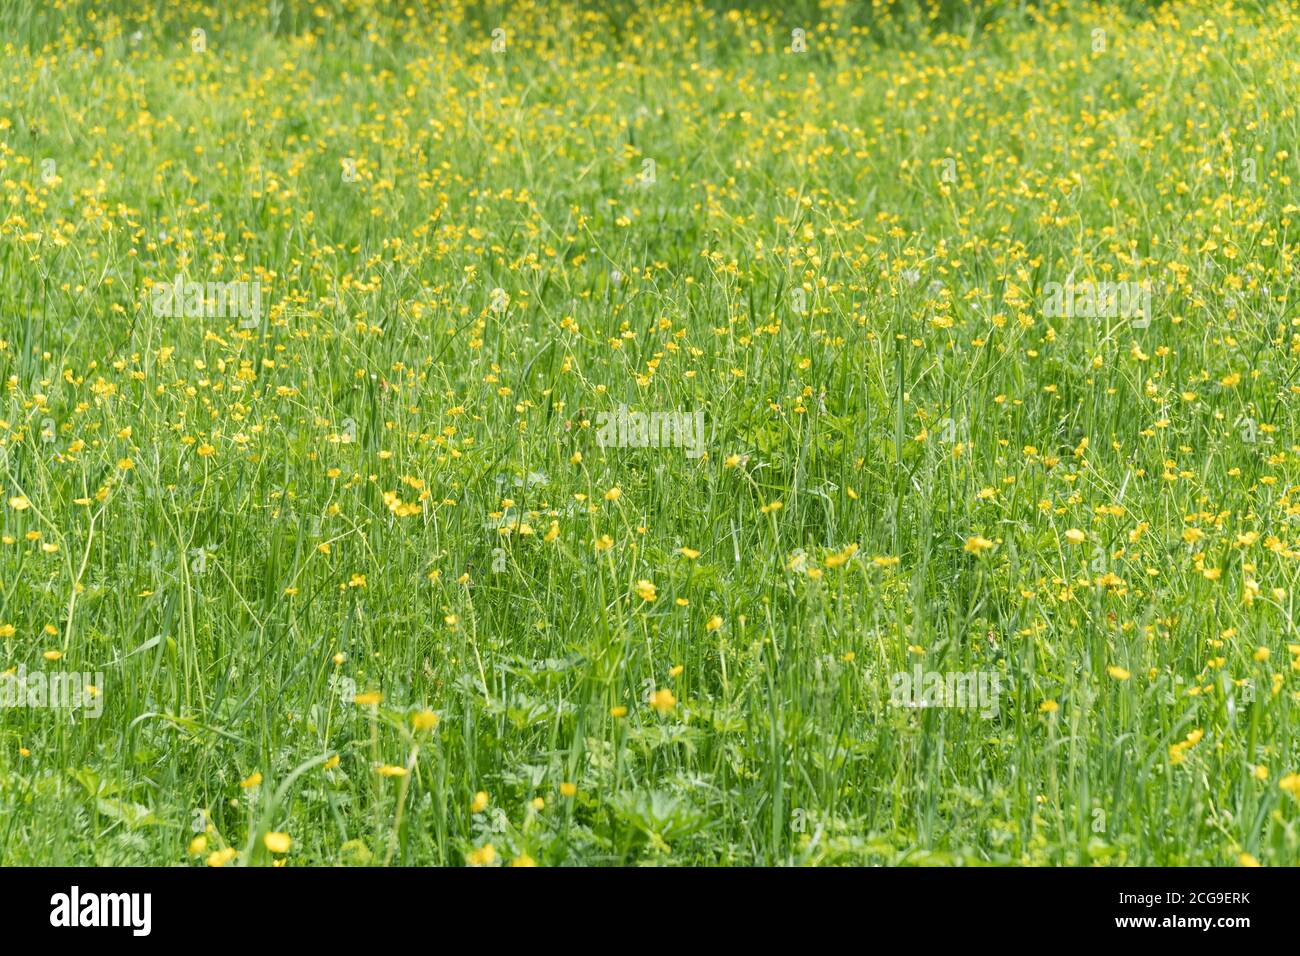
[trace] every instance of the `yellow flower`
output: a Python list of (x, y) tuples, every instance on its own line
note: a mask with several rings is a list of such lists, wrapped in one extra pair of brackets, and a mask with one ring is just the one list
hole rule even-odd
[(31, 505), (29, 499), (22, 495), (16, 496), (10, 498), (8, 503), (13, 510), (22, 511), (27, 510)]
[(628, 713), (628, 708), (623, 705), (618, 705), (611, 707), (610, 714), (613, 718), (618, 719), (626, 717)]
[(682, 547), (678, 549), (680, 554), (681, 554), (689, 560), (693, 560), (699, 557), (700, 551), (686, 547)]
[(292, 843), (291, 837), (286, 833), (273, 831), (265, 834), (263, 838), (264, 845), (269, 852), (282, 854), (288, 852)]
[(408, 772), (405, 767), (393, 765), (383, 765), (377, 768), (376, 772), (385, 777), (398, 777), (407, 775)]
[(670, 689), (662, 688), (652, 694), (649, 701), (649, 705), (661, 715), (669, 713), (676, 705), (677, 701)]
[(1115, 665), (1111, 665), (1107, 667), (1107, 672), (1110, 677), (1118, 681), (1125, 681), (1131, 678), (1130, 672), (1122, 667)]
[(496, 855), (494, 847), (490, 844), (487, 844), (470, 852), (467, 857), (467, 863), (471, 866), (489, 866), (495, 861)]
[(636, 593), (643, 601), (652, 602), (656, 599), (657, 595), (656, 587), (650, 580), (642, 579), (637, 581), (635, 588)]
[(621, 496), (622, 493), (619, 487), (616, 486), (606, 491), (604, 495), (605, 500), (612, 502), (618, 500)]
[(382, 693), (377, 691), (372, 691), (355, 694), (353, 699), (356, 704), (361, 706), (376, 705), (380, 703), (382, 699)]
[(123, 458), (118, 460), (117, 467), (123, 471), (128, 471), (134, 469), (134, 462), (129, 458)]
[(488, 806), (489, 796), (486, 791), (479, 791), (474, 796), (470, 806), (471, 813), (480, 813)]
[(673, 677), (677, 677), (682, 673), (684, 669), (684, 665), (676, 665), (671, 668), (669, 672), (669, 676)]
[(1059, 704), (1054, 700), (1049, 699), (1041, 702), (1039, 706), (1040, 712), (1047, 713), (1056, 713), (1059, 709)]
[(1241, 866), (1250, 868), (1259, 867), (1260, 865), (1256, 857), (1247, 852), (1242, 852), (1239, 857), (1239, 862)]
[(204, 835), (200, 834), (192, 839), (189, 843), (187, 849), (187, 853), (192, 856), (200, 856), (206, 851), (208, 844), (208, 838)]
[(1186, 757), (1186, 752), (1195, 746), (1204, 737), (1204, 731), (1198, 728), (1188, 733), (1183, 741), (1177, 742), (1169, 747), (1169, 757), (1171, 764), (1176, 765), (1183, 763)]
[(16, 632), (16, 627), (11, 624), (0, 625), (0, 638), (6, 638), (14, 636)]
[(1072, 544), (1078, 545), (1082, 543), (1086, 540), (1087, 536), (1084, 531), (1074, 528), (1066, 529), (1065, 535), (1066, 539)]
[(216, 449), (213, 445), (206, 443), (201, 443), (196, 451), (198, 455), (202, 457), (209, 457), (213, 455)]
[(539, 796), (530, 801), (530, 806), (536, 811), (540, 811), (544, 809), (545, 803), (544, 798)]
[(723, 623), (722, 617), (718, 615), (713, 615), (706, 623), (706, 630), (711, 632), (720, 629)]
[(534, 859), (526, 854), (521, 854), (513, 859), (510, 864), (511, 867), (523, 867), (527, 868), (536, 866)]
[(218, 868), (222, 867), (235, 858), (237, 854), (235, 850), (231, 848), (227, 848), (222, 850), (216, 851), (209, 855), (206, 862), (209, 867)]
[(823, 560), (823, 564), (828, 568), (836, 568), (841, 566), (848, 562), (858, 550), (858, 544), (852, 543), (839, 552), (828, 556)]
[(1279, 780), (1279, 787), (1286, 792), (1297, 799), (1300, 799), (1300, 773), (1290, 773)]
[(417, 732), (426, 731), (430, 732), (437, 728), (440, 720), (439, 716), (430, 710), (426, 709), (412, 716), (412, 723), (413, 727)]
[(994, 543), (985, 537), (978, 535), (974, 535), (966, 539), (964, 546), (964, 550), (969, 553), (977, 555), (984, 551), (994, 547)]
[(577, 790), (576, 785), (570, 782), (562, 782), (559, 786), (559, 790), (562, 796), (569, 798), (575, 797)]
[(57, 661), (63, 657), (62, 652), (55, 650), (44, 651), (42, 656), (49, 661)]
[(324, 770), (329, 770), (339, 765), (340, 761), (340, 756), (336, 754), (330, 757), (324, 762), (323, 767)]
[(240, 782), (240, 787), (246, 789), (255, 787), (261, 784), (263, 777), (260, 772), (255, 772)]

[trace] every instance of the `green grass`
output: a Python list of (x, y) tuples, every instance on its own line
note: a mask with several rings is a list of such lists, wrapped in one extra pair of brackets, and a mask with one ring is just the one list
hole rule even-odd
[[(374, 4), (17, 3), (0, 10), (0, 534), (0, 668), (101, 673), (99, 718), (52, 708), (0, 709), (0, 864), (31, 864), (545, 864), (1296, 864), (1300, 849), (1299, 642), (1293, 616), (1300, 552), (1300, 325), (1294, 296), (1300, 16), (1289, 5), (785, 5), (765, 7), (504, 4), (402, 11)], [(260, 281), (267, 310), (258, 323), (154, 315), (150, 287), (181, 274), (200, 282)], [(704, 413), (707, 455), (672, 447), (600, 448), (596, 417), (619, 408)], [(1154, 285), (1152, 322), (1047, 315), (1045, 285), (1074, 280)], [(997, 675), (997, 709), (892, 706), (892, 675), (924, 671)], [(289, 852), (270, 853), (265, 833), (289, 834)]]

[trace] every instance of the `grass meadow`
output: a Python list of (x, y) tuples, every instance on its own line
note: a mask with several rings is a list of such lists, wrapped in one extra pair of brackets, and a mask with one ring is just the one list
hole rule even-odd
[(1300, 859), (1300, 435), (1300, 256), (1300, 11), (1286, 3), (661, 3), (99, 2), (10, 0), (0, 9), (0, 863), (10, 865), (1295, 865)]

